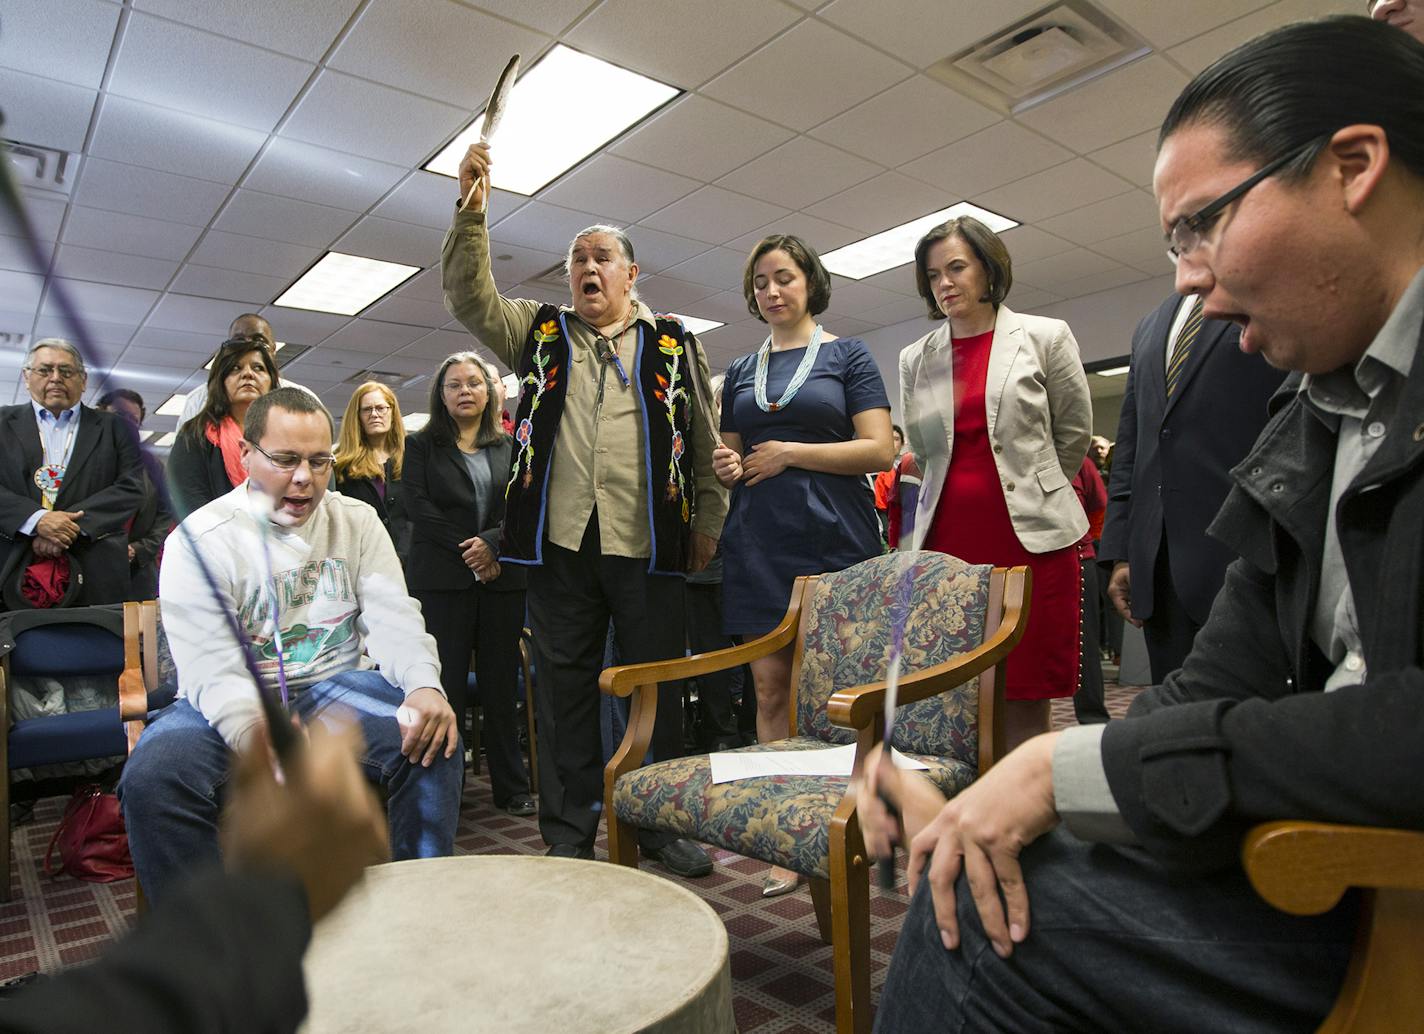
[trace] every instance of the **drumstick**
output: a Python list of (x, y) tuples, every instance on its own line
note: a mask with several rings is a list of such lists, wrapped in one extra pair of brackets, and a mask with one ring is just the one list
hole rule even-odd
[[(914, 580), (915, 564), (912, 557), (906, 556), (903, 562), (890, 608), (891, 631), (891, 652), (887, 669), (885, 703), (885, 722), (881, 766), (893, 765), (893, 734), (895, 725), (898, 688), (904, 650), (904, 635), (910, 611)], [(892, 843), (890, 853), (878, 862), (879, 883), (883, 890), (893, 890), (895, 885), (894, 848)], [(902, 825), (902, 812), (889, 798), (881, 785), (877, 793), (898, 826)]]

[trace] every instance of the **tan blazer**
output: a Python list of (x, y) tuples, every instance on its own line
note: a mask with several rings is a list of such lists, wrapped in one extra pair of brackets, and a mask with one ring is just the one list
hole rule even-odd
[[(1062, 320), (1019, 314), (1001, 305), (997, 314), (986, 379), (985, 402), (989, 436), (1012, 524), (1025, 550), (1041, 554), (1073, 544), (1087, 531), (1087, 519), (1071, 484), (1085, 456), (1091, 435), (1092, 411), (1088, 385), (1075, 338)], [(901, 414), (909, 442), (923, 474), (910, 548), (920, 549), (939, 501), (952, 452), (954, 409), (950, 326), (948, 322), (902, 351), (900, 358)]]

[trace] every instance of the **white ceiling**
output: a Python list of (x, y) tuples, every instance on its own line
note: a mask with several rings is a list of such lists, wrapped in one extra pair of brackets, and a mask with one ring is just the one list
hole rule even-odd
[[(417, 375), (471, 340), (441, 307), (438, 248), (455, 200), (454, 182), (419, 170), (477, 111), (510, 52), (522, 52), (526, 67), (557, 40), (682, 88), (687, 94), (530, 199), (497, 191), (490, 210), (497, 280), (506, 293), (558, 300), (561, 288), (532, 279), (558, 261), (572, 232), (595, 221), (627, 224), (639, 254), (643, 294), (655, 306), (729, 322), (704, 338), (715, 369), (762, 340), (739, 292), (744, 253), (764, 232), (796, 232), (824, 251), (965, 198), (1024, 222), (1006, 236), (1017, 265), (1011, 306), (1073, 310), (1102, 333), (1080, 341), (1086, 361), (1124, 353), (1125, 335), (1168, 270), (1149, 188), (1155, 129), (1180, 86), (1219, 53), (1261, 31), (1300, 18), (1359, 8), (1355, 0), (1095, 0), (1153, 48), (1149, 56), (1011, 118), (923, 74), (936, 61), (1046, 5), (1047, 0), (243, 0), (6, 0), (0, 32), (0, 92), (6, 138), (72, 152), (69, 196), (26, 188), (48, 270), (37, 270), (7, 222), (0, 237), (0, 343), (6, 334), (67, 335), (48, 285), (63, 278), (107, 355), (88, 387), (133, 386), (156, 406), (203, 381), (202, 366), (238, 312), (262, 311), (281, 339), (311, 348), (285, 369), (339, 411), (350, 393), (343, 381), (365, 367)], [(273, 307), (271, 301), (329, 247), (427, 269), (356, 319)], [(826, 323), (833, 333), (868, 335), (887, 375), (894, 377), (894, 352), (926, 327), (907, 265), (858, 283), (837, 278)], [(0, 353), (0, 399), (21, 399), (14, 345)], [(404, 409), (423, 410), (428, 380), (400, 393)], [(570, 83), (569, 118), (599, 103)], [(151, 416), (149, 427), (168, 429), (173, 419)]]

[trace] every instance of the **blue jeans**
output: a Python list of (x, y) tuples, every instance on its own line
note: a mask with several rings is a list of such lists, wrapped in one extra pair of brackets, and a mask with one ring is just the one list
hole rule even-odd
[[(203, 715), (181, 698), (162, 710), (146, 729), (127, 762), (118, 788), (137, 876), (149, 901), (155, 903), (187, 874), (220, 862), (218, 823), (233, 753)], [(369, 779), (386, 789), (392, 854), (396, 860), (452, 855), (461, 793), (463, 752), (459, 750), (450, 758), (439, 757), (428, 769), (408, 761), (400, 753), (401, 734), (394, 715), (404, 696), (376, 671), (350, 671), (318, 684), (294, 696), (291, 710), (307, 723), (348, 718), (358, 723), (366, 743), (360, 762)]]
[(880, 996), (875, 1034), (918, 1034), (1004, 1032), (1019, 1034), (1148, 1030), (1156, 1032), (1230, 1031), (1234, 1034), (1277, 1034), (1315, 1031), (1341, 985), (1354, 937), (1358, 902), (1352, 894), (1324, 916), (1298, 917), (1278, 912), (1256, 895), (1240, 868), (1205, 875), (1167, 872), (1141, 852), (1088, 844), (1059, 828), (1033, 842), (1021, 855), (1030, 911), (1029, 935), (1006, 961), (992, 952), (964, 876), (956, 882), (960, 949), (947, 952), (942, 945), (926, 879), (911, 901)]

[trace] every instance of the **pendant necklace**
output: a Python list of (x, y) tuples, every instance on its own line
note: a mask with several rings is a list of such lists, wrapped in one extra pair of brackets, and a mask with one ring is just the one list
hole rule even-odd
[[(59, 494), (66, 470), (66, 464), (50, 461), (45, 436), (41, 433), (42, 463), (34, 472), (33, 481), (42, 492), (42, 503), (45, 509), (52, 510)], [(62, 460), (68, 455), (75, 435), (75, 427), (71, 426), (67, 434), (58, 458)]]
[(765, 412), (777, 412), (790, 404), (803, 384), (807, 380), (814, 365), (819, 348), (823, 331), (821, 324), (816, 324), (805, 353), (780, 399), (775, 402), (767, 402), (766, 385), (772, 339), (770, 334), (757, 352), (754, 382), (755, 402)]

